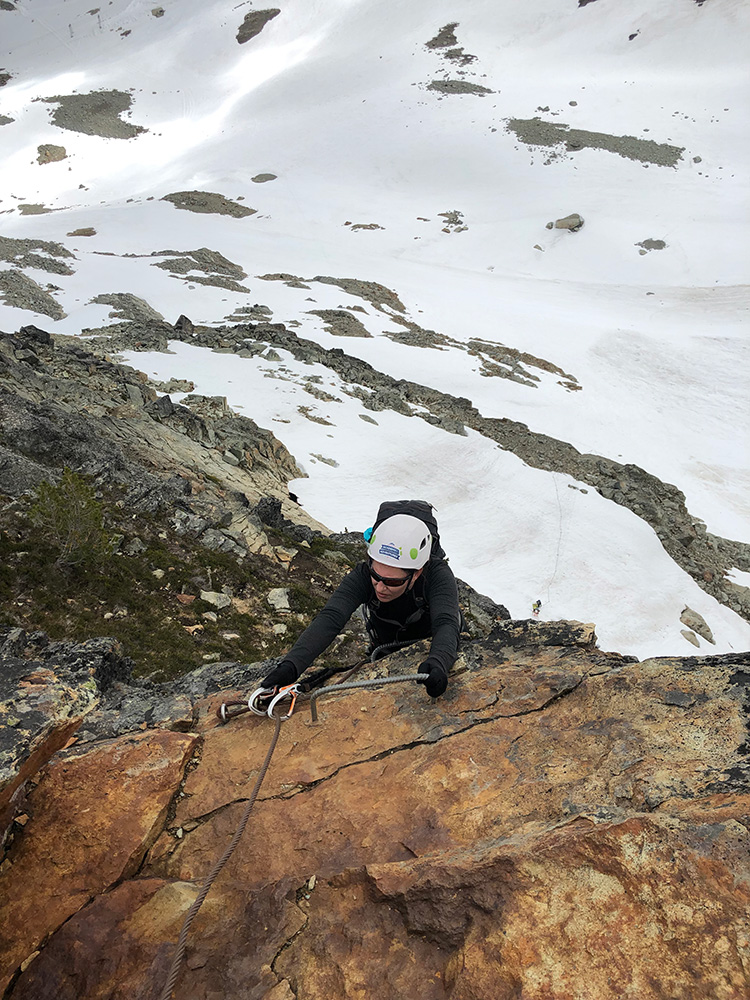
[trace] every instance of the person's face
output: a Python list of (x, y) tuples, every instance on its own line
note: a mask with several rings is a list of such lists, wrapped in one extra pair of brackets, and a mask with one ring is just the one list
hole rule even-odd
[[(371, 578), (376, 596), (381, 603), (385, 603), (400, 597), (409, 590), (422, 571), (421, 569), (415, 573), (377, 562), (373, 560), (370, 564)], [(400, 581), (398, 586), (388, 586), (377, 578), (382, 577), (389, 582)]]

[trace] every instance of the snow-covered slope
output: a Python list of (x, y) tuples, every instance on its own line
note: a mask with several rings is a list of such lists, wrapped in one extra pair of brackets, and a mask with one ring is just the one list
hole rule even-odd
[[(224, 2), (116, 0), (98, 9), (81, 0), (17, 0), (0, 4), (0, 72), (11, 76), (0, 90), (0, 221), (7, 240), (53, 241), (75, 255), (57, 259), (49, 248), (0, 242), (6, 272), (18, 268), (50, 291), (66, 316), (59, 319), (0, 303), (0, 329), (31, 323), (73, 334), (110, 323), (111, 307), (91, 298), (129, 291), (173, 323), (181, 315), (213, 325), (257, 302), (303, 337), (367, 361), (382, 372), (470, 399), (485, 417), (508, 417), (581, 450), (640, 467), (684, 491), (689, 511), (717, 535), (750, 542), (746, 273), (750, 136), (745, 42), (750, 14), (740, 0), (640, 0), (624, 5), (605, 0), (474, 1), (468, 6), (422, 0), (285, 0), (279, 9)], [(645, 521), (564, 474), (535, 469), (474, 431), (462, 437), (392, 411), (368, 412), (327, 367), (219, 354), (177, 343), (174, 354), (130, 355), (131, 364), (160, 377), (191, 377), (199, 393), (220, 394), (283, 439), (309, 477), (292, 486), (308, 511), (334, 529), (366, 527), (381, 498), (421, 494), (434, 502), (455, 572), (523, 617), (540, 598), (543, 617), (594, 620), (603, 645), (639, 655), (686, 652), (679, 615), (686, 604), (703, 614), (717, 639), (710, 652), (750, 646), (750, 625), (704, 591), (669, 557)], [(157, 252), (201, 249), (222, 253), (240, 272), (226, 288), (204, 283), (208, 272), (167, 270)], [(160, 199), (184, 191), (214, 192), (230, 200), (232, 214), (197, 214)], [(358, 289), (309, 280), (319, 276), (377, 282), (396, 294), (404, 306), (376, 305)], [(335, 336), (317, 311), (345, 308), (371, 337)], [(482, 354), (477, 339), (523, 354), (521, 372)], [(545, 227), (572, 212), (585, 219), (578, 232)], [(39, 259), (62, 262), (73, 273), (46, 273)], [(306, 282), (260, 281), (267, 274), (296, 275)], [(310, 374), (333, 399), (310, 396)], [(412, 346), (392, 338), (411, 323)], [(747, 585), (750, 566), (739, 566), (733, 579)]]

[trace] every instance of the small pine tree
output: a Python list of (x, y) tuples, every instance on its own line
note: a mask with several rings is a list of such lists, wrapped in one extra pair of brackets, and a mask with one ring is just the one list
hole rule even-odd
[(31, 520), (43, 533), (51, 544), (60, 550), (56, 566), (93, 566), (101, 564), (113, 552), (113, 539), (104, 526), (104, 508), (96, 498), (94, 491), (86, 479), (66, 466), (58, 482), (54, 484), (46, 481), (39, 484), (35, 491), (36, 498), (30, 509)]

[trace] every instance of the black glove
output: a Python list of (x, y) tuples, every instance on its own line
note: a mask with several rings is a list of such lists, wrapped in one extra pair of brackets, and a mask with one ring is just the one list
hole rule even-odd
[(290, 661), (283, 660), (262, 680), (262, 686), (266, 688), (281, 687), (294, 683), (298, 677), (297, 671), (295, 667)]
[(424, 684), (427, 692), (429, 696), (435, 698), (441, 696), (445, 691), (447, 687), (448, 679), (447, 673), (444, 668), (436, 659), (428, 658), (419, 667), (418, 673), (423, 674), (429, 674), (426, 679), (419, 679), (418, 683)]

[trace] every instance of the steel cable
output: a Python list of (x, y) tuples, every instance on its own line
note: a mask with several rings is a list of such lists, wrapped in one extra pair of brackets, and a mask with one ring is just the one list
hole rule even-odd
[(275, 731), (264, 761), (257, 778), (248, 803), (236, 832), (227, 848), (214, 865), (186, 916), (181, 930), (167, 981), (158, 1000), (170, 1000), (185, 956), (188, 933), (193, 920), (205, 899), (213, 883), (230, 858), (243, 834), (250, 814), (268, 769), (279, 737), (282, 720), (281, 716), (275, 716)]
[(374, 663), (382, 655), (380, 651), (387, 650), (394, 650), (411, 645), (418, 641), (418, 639), (395, 641), (381, 644), (374, 648), (370, 655), (370, 662)]
[[(278, 741), (283, 716), (274, 716), (275, 724), (275, 731), (239, 825), (229, 845), (208, 874), (198, 895), (192, 904), (186, 916), (180, 933), (165, 987), (159, 996), (159, 1000), (170, 1000), (184, 960), (187, 944), (187, 938), (190, 927), (213, 883), (229, 860), (243, 834)], [(391, 676), (324, 687), (313, 693), (310, 698), (312, 720), (317, 721), (316, 698), (324, 693), (373, 687), (404, 682), (425, 680), (430, 676), (425, 673)]]

